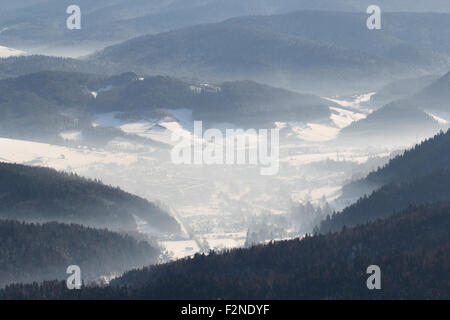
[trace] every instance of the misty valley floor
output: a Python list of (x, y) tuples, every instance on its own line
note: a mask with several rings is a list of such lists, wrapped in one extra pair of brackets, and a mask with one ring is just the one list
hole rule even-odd
[[(278, 127), (282, 129), (289, 127), (280, 151), (281, 164), (279, 174), (275, 176), (261, 176), (257, 166), (177, 166), (172, 164), (166, 151), (130, 140), (115, 139), (104, 149), (84, 148), (76, 133), (65, 133), (68, 142), (66, 147), (0, 138), (0, 160), (25, 164), (49, 166), (59, 170), (72, 171), (88, 177), (99, 178), (107, 184), (118, 186), (130, 192), (154, 201), (170, 204), (172, 213), (183, 226), (184, 236), (175, 238), (162, 237), (143, 222), (139, 222), (139, 231), (158, 237), (167, 250), (166, 259), (176, 259), (213, 249), (218, 250), (244, 246), (249, 229), (261, 222), (271, 225), (274, 216), (281, 216), (291, 210), (296, 203), (309, 201), (315, 205), (323, 205), (326, 201), (336, 209), (341, 209), (355, 199), (347, 199), (348, 203), (335, 201), (340, 195), (340, 189), (350, 178), (362, 176), (377, 166), (387, 162), (391, 153), (408, 147), (408, 145), (385, 145), (361, 147), (349, 145), (334, 145), (330, 143), (341, 130), (355, 121), (365, 118), (373, 110), (367, 103), (373, 93), (346, 98), (329, 98), (343, 107), (330, 107), (333, 112), (329, 123), (277, 123)], [(112, 114), (98, 115), (95, 121), (95, 126), (113, 126), (142, 137), (170, 143), (170, 135), (174, 128), (184, 128), (189, 131), (192, 122), (188, 110), (173, 112), (177, 122), (157, 122), (164, 130), (153, 130), (153, 124), (143, 121), (132, 123), (123, 123)], [(298, 231), (287, 226), (275, 231), (266, 241), (299, 237)]]

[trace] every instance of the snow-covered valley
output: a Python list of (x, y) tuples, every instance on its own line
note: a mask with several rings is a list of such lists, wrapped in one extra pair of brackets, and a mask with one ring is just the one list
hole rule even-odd
[[(100, 179), (107, 183), (152, 200), (168, 204), (186, 231), (184, 238), (172, 239), (160, 239), (167, 251), (168, 256), (174, 259), (213, 249), (220, 250), (245, 245), (248, 231), (256, 225), (265, 224), (270, 226), (272, 219), (287, 219), (293, 207), (300, 203), (309, 202), (319, 207), (327, 203), (339, 210), (344, 205), (335, 201), (340, 195), (341, 187), (352, 178), (361, 177), (374, 168), (388, 161), (390, 153), (409, 146), (388, 145), (362, 148), (349, 145), (337, 145), (332, 143), (342, 129), (354, 122), (365, 118), (372, 110), (368, 102), (373, 93), (354, 96), (345, 100), (337, 98), (330, 99), (340, 106), (330, 107), (331, 115), (328, 123), (276, 123), (281, 132), (280, 159), (279, 175), (272, 176), (260, 176), (258, 166), (250, 165), (237, 166), (203, 165), (174, 165), (170, 159), (171, 138), (173, 131), (182, 130), (184, 134), (191, 135), (193, 129), (192, 112), (186, 109), (170, 110), (172, 116), (161, 119), (146, 119), (131, 121), (120, 119), (120, 112), (115, 112), (96, 115), (93, 125), (97, 127), (113, 127), (121, 130), (127, 137), (118, 137), (110, 141), (105, 148), (99, 149), (83, 147), (82, 134), (76, 131), (61, 132), (61, 136), (71, 144), (62, 146), (5, 138), (0, 138), (0, 161), (52, 167), (59, 170), (72, 171), (88, 177)], [(287, 226), (282, 230), (277, 230), (269, 240), (302, 236), (298, 230)], [(144, 224), (139, 231), (149, 232)]]

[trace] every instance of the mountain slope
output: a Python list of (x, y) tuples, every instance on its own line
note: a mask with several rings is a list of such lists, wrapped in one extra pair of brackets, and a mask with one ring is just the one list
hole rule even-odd
[(85, 179), (73, 174), (61, 173), (51, 169), (38, 167), (32, 167), (14, 164), (0, 163), (0, 193), (2, 201), (0, 203), (0, 218), (37, 222), (54, 221), (73, 223), (116, 230), (128, 230), (135, 231), (137, 228), (134, 215), (147, 222), (152, 227), (162, 233), (175, 233), (179, 232), (179, 226), (175, 219), (162, 209), (143, 199), (125, 192), (117, 188), (110, 187), (95, 181)]
[(408, 145), (427, 138), (434, 135), (447, 127), (436, 120), (429, 114), (424, 111), (421, 106), (409, 100), (400, 100), (388, 104), (370, 114), (364, 119), (353, 123), (341, 131), (338, 136), (339, 140), (352, 143), (359, 143), (365, 146), (370, 139), (372, 145)]
[(53, 222), (41, 225), (24, 223), (14, 221), (0, 220), (0, 287), (13, 283), (21, 283), (39, 282), (44, 280), (67, 279), (66, 268), (71, 265), (78, 265), (81, 269), (83, 281), (89, 282), (102, 276), (108, 276), (113, 273), (120, 273), (130, 268), (156, 263), (159, 255), (159, 249), (144, 241), (139, 242), (129, 236), (122, 235), (105, 230), (87, 228), (80, 225), (66, 225)]
[(446, 133), (442, 132), (431, 138), (426, 140), (400, 155), (391, 160), (383, 167), (370, 173), (366, 178), (352, 182), (343, 188), (343, 198), (359, 198), (365, 194), (369, 194), (374, 190), (379, 188), (384, 185), (409, 181), (414, 178), (428, 175), (434, 172), (441, 172), (450, 169), (450, 129)]
[(437, 111), (443, 112), (447, 119), (450, 119), (450, 71), (448, 73), (431, 84), (425, 88), (419, 93), (412, 98), (416, 100), (425, 105), (428, 110)]
[(374, 107), (378, 108), (392, 102), (399, 100), (404, 100), (409, 98), (413, 95), (418, 93), (430, 85), (435, 81), (439, 79), (439, 76), (433, 76), (426, 76), (417, 78), (405, 79), (400, 80), (392, 82), (382, 88), (375, 94), (371, 98), (370, 102)]
[[(308, 237), (302, 240), (291, 240), (245, 249), (238, 249), (222, 254), (198, 255), (194, 258), (132, 271), (113, 281), (112, 286), (104, 288), (92, 287), (76, 292), (65, 290), (64, 285), (52, 282), (37, 286), (15, 285), (0, 291), (0, 298), (9, 299), (288, 299), (448, 299), (450, 295), (448, 284), (448, 275), (450, 263), (450, 240), (448, 230), (450, 226), (450, 207), (448, 203), (410, 209), (384, 220), (332, 234)], [(366, 268), (374, 264), (380, 266), (382, 273), (382, 290), (368, 290), (366, 286)]]
[(386, 185), (375, 191), (368, 196), (361, 197), (356, 203), (333, 215), (328, 219), (324, 220), (320, 225), (320, 232), (325, 233), (339, 230), (344, 227), (350, 227), (388, 217), (398, 211), (403, 210), (412, 205), (419, 205), (440, 202), (450, 202), (450, 171), (437, 171), (432, 174), (420, 177), (416, 177), (404, 182), (397, 182)]

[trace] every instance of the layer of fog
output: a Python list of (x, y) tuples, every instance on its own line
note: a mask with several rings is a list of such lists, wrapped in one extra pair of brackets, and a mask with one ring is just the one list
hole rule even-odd
[[(192, 131), (192, 119), (189, 110), (173, 110), (171, 119), (144, 119), (133, 122), (125, 122), (117, 117), (118, 113), (100, 114), (95, 117), (94, 125), (116, 127), (129, 134), (129, 138), (118, 138), (111, 140), (105, 148), (99, 149), (84, 147), (82, 135), (78, 131), (60, 132), (67, 142), (67, 147), (1, 138), (0, 143), (0, 160), (27, 164), (48, 166), (60, 170), (73, 171), (85, 176), (98, 179), (151, 200), (165, 203), (183, 226), (184, 236), (175, 239), (159, 238), (167, 250), (166, 259), (177, 258), (212, 249), (217, 250), (280, 239), (299, 237), (312, 232), (317, 223), (333, 210), (339, 210), (355, 199), (339, 199), (341, 187), (350, 180), (362, 177), (371, 170), (387, 162), (390, 156), (395, 152), (409, 146), (405, 144), (366, 146), (341, 145), (334, 142), (340, 130), (354, 122), (365, 118), (372, 110), (369, 100), (373, 92), (346, 98), (328, 98), (341, 106), (332, 108), (330, 121), (326, 123), (275, 123), (281, 129), (280, 164), (279, 174), (272, 176), (261, 176), (259, 166), (241, 165), (237, 166), (217, 165), (174, 165), (170, 157), (171, 132), (181, 129), (188, 133)], [(133, 136), (167, 144), (167, 147), (145, 144)], [(138, 230), (145, 233), (151, 232), (150, 226), (141, 223)]]

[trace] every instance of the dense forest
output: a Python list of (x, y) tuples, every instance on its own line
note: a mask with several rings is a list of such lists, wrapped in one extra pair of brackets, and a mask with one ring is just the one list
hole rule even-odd
[[(411, 1), (365, 0), (76, 0), (1, 0), (0, 11), (0, 258), (0, 300), (20, 299), (93, 300), (103, 299), (238, 300), (287, 300), (404, 299), (450, 300), (450, 0)], [(67, 266), (80, 266), (83, 284), (77, 291), (67, 288)], [(381, 289), (369, 288), (370, 265), (381, 269)], [(261, 169), (268, 164), (277, 171), (270, 177)], [(154, 202), (122, 190), (118, 185), (146, 197)], [(267, 129), (276, 129), (268, 145)], [(81, 177), (81, 173), (113, 183)], [(202, 121), (202, 131), (198, 130), (196, 121)], [(216, 131), (227, 135), (220, 140)]]
[[(200, 255), (167, 264), (148, 267), (128, 272), (105, 287), (90, 286), (74, 292), (67, 290), (63, 282), (50, 282), (28, 285), (21, 284), (9, 286), (0, 292), (0, 298), (5, 299), (194, 299), (420, 299), (450, 299), (450, 287), (447, 278), (450, 268), (450, 203), (441, 203), (427, 206), (411, 207), (386, 219), (324, 235), (309, 236), (303, 239), (285, 241), (244, 249), (235, 249), (223, 254)], [(382, 289), (371, 291), (366, 288), (366, 270), (369, 265), (379, 265), (382, 273)]]
[(180, 228), (175, 219), (162, 209), (146, 200), (123, 191), (118, 188), (107, 186), (98, 181), (89, 180), (72, 173), (62, 173), (52, 169), (40, 167), (32, 167), (15, 164), (0, 163), (0, 218), (38, 222), (54, 221), (76, 223), (96, 227), (107, 228), (115, 230), (136, 230), (135, 215), (147, 222), (156, 229), (169, 234), (179, 232)]
[(0, 220), (0, 287), (13, 283), (28, 283), (46, 280), (67, 279), (66, 268), (71, 265), (77, 265), (81, 268), (83, 280), (87, 282), (97, 279), (102, 276), (109, 276), (113, 274), (119, 274), (131, 268), (156, 263), (160, 252), (159, 246), (143, 241), (138, 241), (129, 236), (108, 231), (89, 228), (79, 225), (72, 224), (68, 225), (54, 222), (43, 224), (26, 223), (9, 220)]
[(371, 221), (389, 216), (396, 210), (404, 209), (411, 205), (426, 204), (441, 201), (450, 201), (450, 191), (449, 187), (450, 177), (450, 129), (445, 133), (441, 132), (432, 138), (428, 139), (390, 160), (387, 164), (368, 174), (366, 178), (352, 182), (344, 187), (342, 198), (354, 198), (360, 197), (357, 202), (337, 213), (332, 214), (322, 221), (319, 228), (322, 233)]

